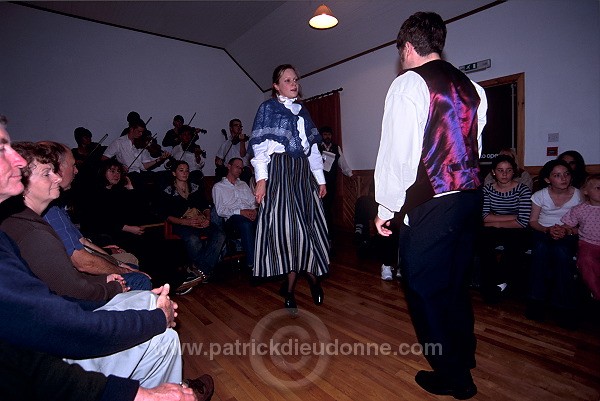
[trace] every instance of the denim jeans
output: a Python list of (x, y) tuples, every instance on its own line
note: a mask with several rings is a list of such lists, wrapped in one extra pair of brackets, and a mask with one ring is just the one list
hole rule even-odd
[(228, 230), (234, 227), (239, 233), (243, 248), (246, 254), (246, 259), (250, 265), (254, 261), (255, 249), (256, 220), (252, 221), (241, 215), (233, 215), (226, 221), (225, 226)]
[(121, 274), (121, 275), (126, 282), (127, 286), (130, 287), (130, 290), (152, 290), (152, 285), (151, 280), (144, 274), (137, 272), (133, 272), (129, 273)]
[[(226, 238), (225, 233), (215, 223), (211, 223), (208, 227), (202, 229), (176, 224), (173, 225), (173, 233), (181, 237), (185, 245), (188, 255), (196, 268), (207, 274), (211, 274), (218, 261), (220, 253)], [(200, 237), (208, 237), (204, 240)]]
[(561, 239), (555, 240), (548, 234), (534, 230), (532, 246), (532, 260), (529, 281), (529, 299), (536, 301), (543, 301), (550, 300), (554, 306), (564, 309), (576, 309), (576, 267), (573, 259), (577, 249), (577, 236), (566, 236)]

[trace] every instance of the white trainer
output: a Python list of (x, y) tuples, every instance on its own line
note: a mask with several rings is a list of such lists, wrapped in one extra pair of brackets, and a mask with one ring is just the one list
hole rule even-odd
[(386, 281), (390, 281), (394, 279), (393, 278), (391, 266), (383, 265), (382, 264), (381, 271), (381, 279)]

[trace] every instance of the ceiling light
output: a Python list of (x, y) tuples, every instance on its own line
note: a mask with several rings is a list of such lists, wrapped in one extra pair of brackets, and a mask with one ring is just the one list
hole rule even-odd
[(309, 25), (314, 28), (319, 29), (326, 29), (334, 27), (338, 24), (338, 20), (333, 14), (329, 7), (321, 4), (316, 10), (313, 16), (309, 21)]

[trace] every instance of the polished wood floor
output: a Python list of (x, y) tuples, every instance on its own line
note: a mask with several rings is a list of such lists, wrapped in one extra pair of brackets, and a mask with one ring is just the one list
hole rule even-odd
[[(279, 282), (250, 283), (250, 274), (230, 267), (222, 278), (213, 283), (198, 286), (188, 295), (175, 297), (179, 305), (178, 329), (183, 346), (184, 376), (190, 378), (209, 372), (215, 380), (215, 401), (294, 400), (343, 400), (352, 401), (453, 399), (427, 394), (414, 383), (414, 376), (419, 369), (428, 369), (428, 364), (414, 344), (416, 340), (399, 279), (389, 282), (380, 280), (380, 265), (375, 255), (357, 255), (348, 235), (340, 232), (335, 243), (329, 278), (323, 283), (325, 302), (320, 308), (312, 303), (307, 282), (300, 279), (296, 289), (299, 313), (293, 316), (282, 308), (282, 299), (278, 294)], [(479, 391), (473, 400), (600, 400), (600, 309), (591, 303), (582, 306), (587, 318), (576, 331), (568, 331), (555, 326), (551, 319), (546, 324), (529, 321), (523, 317), (524, 305), (517, 295), (512, 296), (496, 305), (488, 305), (473, 291), (477, 340), (477, 368), (472, 372)]]

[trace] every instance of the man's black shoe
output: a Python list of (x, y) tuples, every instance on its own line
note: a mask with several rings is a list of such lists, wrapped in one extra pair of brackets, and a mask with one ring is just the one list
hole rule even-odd
[(477, 389), (473, 382), (467, 384), (460, 387), (455, 387), (454, 385), (445, 383), (435, 372), (427, 371), (421, 371), (418, 372), (415, 378), (416, 383), (428, 392), (437, 395), (446, 395), (454, 397), (455, 399), (464, 400), (471, 398), (476, 395)]

